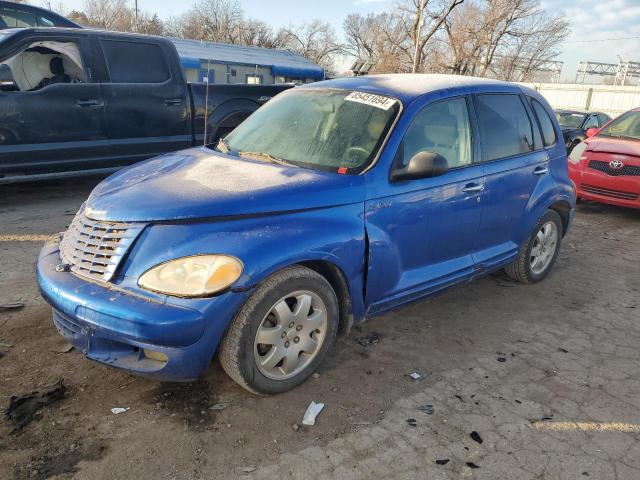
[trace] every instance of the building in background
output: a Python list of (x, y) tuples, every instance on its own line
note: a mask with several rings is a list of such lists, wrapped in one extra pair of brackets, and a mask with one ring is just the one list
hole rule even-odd
[(324, 72), (323, 68), (300, 55), (289, 51), (191, 40), (172, 39), (180, 55), (187, 82), (206, 82), (208, 77), (209, 83), (228, 84), (267, 84), (290, 83), (308, 83), (324, 79)]

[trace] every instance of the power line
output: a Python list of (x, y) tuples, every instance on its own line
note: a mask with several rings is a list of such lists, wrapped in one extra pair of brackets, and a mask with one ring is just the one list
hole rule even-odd
[(622, 37), (614, 38), (598, 39), (586, 40), (566, 41), (562, 43), (590, 43), (597, 42), (616, 41), (623, 40), (636, 39), (640, 39), (640, 36), (631, 36), (629, 37)]

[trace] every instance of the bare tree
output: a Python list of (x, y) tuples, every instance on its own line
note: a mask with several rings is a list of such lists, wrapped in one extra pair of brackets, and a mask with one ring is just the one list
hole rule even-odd
[(412, 57), (412, 72), (415, 73), (422, 70), (423, 63), (427, 53), (425, 48), (429, 41), (440, 28), (447, 18), (456, 7), (462, 4), (465, 0), (411, 0), (406, 4), (400, 5), (400, 18), (406, 35), (410, 41), (410, 44), (413, 51), (407, 49), (403, 49), (406, 53)]
[(320, 65), (327, 69), (332, 70), (335, 58), (343, 53), (344, 47), (339, 41), (335, 32), (328, 23), (317, 19), (302, 25), (296, 26), (291, 26), (281, 30), (279, 34), (284, 41), (285, 48), (295, 52)]

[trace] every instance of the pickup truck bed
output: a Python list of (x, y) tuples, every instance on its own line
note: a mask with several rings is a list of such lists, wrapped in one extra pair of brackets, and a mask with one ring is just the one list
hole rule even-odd
[(212, 143), (230, 131), (262, 104), (292, 85), (262, 85), (186, 83), (175, 45), (165, 38), (80, 29), (39, 28), (3, 30), (0, 34), (0, 184), (55, 177), (107, 172), (156, 155), (193, 146)]

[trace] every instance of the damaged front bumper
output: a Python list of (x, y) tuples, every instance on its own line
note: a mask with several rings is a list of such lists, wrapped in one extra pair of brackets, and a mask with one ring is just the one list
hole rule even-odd
[(228, 292), (215, 298), (178, 301), (183, 304), (169, 303), (167, 299), (152, 298), (106, 284), (100, 284), (85, 280), (68, 271), (57, 271), (55, 267), (61, 263), (58, 242), (53, 240), (45, 245), (39, 255), (36, 268), (37, 281), (42, 295), (53, 308), (53, 322), (59, 332), (90, 359), (135, 373), (167, 381), (185, 381), (195, 379), (205, 371), (229, 322), (244, 300), (244, 294)]

